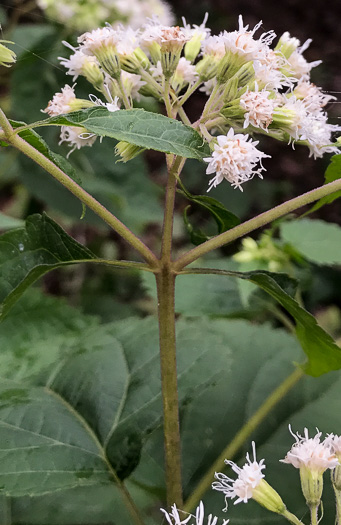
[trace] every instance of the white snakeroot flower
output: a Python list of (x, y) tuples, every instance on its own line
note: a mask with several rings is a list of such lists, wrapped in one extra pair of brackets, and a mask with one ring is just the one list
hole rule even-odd
[(225, 464), (230, 465), (232, 469), (238, 476), (236, 480), (229, 477), (222, 473), (215, 473), (215, 478), (219, 480), (212, 483), (212, 488), (224, 493), (226, 498), (237, 498), (234, 504), (242, 502), (246, 503), (250, 499), (253, 497), (254, 490), (265, 476), (261, 471), (267, 467), (264, 464), (264, 459), (257, 462), (256, 457), (255, 442), (252, 442), (253, 458), (252, 462), (248, 453), (246, 455), (247, 463), (241, 468), (231, 461), (225, 460)]
[(331, 101), (337, 99), (334, 96), (323, 93), (320, 87), (318, 87), (314, 84), (306, 80), (301, 79), (293, 91), (293, 93), (297, 99), (302, 99), (304, 103), (308, 109), (310, 113), (319, 113), (323, 107), (324, 107)]
[(239, 17), (239, 30), (231, 32), (224, 31), (222, 35), (224, 42), (226, 51), (230, 51), (241, 56), (246, 60), (251, 60), (264, 58), (270, 45), (276, 36), (276, 35), (272, 30), (261, 35), (259, 39), (254, 39), (254, 34), (262, 24), (262, 20), (255, 26), (253, 30), (249, 30), (249, 25), (244, 26), (243, 19), (241, 15)]
[(289, 452), (287, 454), (284, 460), (280, 460), (281, 462), (291, 464), (296, 468), (309, 470), (321, 474), (327, 469), (334, 469), (338, 464), (338, 460), (328, 442), (321, 442), (320, 440), (322, 433), (317, 430), (317, 434), (313, 438), (309, 438), (308, 428), (304, 428), (304, 436), (302, 436), (298, 433), (294, 434), (291, 429), (291, 426), (289, 425), (290, 432), (296, 441)]
[(107, 90), (110, 96), (111, 102), (107, 103), (105, 103), (96, 96), (92, 94), (89, 95), (89, 98), (95, 105), (100, 106), (106, 107), (106, 109), (110, 112), (115, 112), (119, 110), (120, 110), (120, 106), (118, 105), (119, 99), (118, 95), (113, 99), (108, 89)]
[(327, 437), (324, 442), (327, 446), (329, 446), (332, 451), (339, 459), (339, 463), (341, 464), (341, 436), (332, 434), (328, 434)]
[(204, 93), (209, 97), (213, 90), (216, 85), (216, 78), (213, 78), (209, 80), (203, 83), (203, 85), (198, 90)]
[(92, 146), (95, 141), (97, 137), (95, 134), (86, 132), (84, 128), (78, 127), (62, 126), (61, 131), (59, 145), (64, 142), (68, 143), (71, 148), (67, 156), (67, 159), (72, 152), (85, 146)]
[(121, 31), (114, 30), (111, 26), (105, 26), (105, 27), (96, 29), (85, 33), (80, 36), (77, 40), (81, 45), (81, 49), (85, 54), (92, 55), (96, 55), (99, 50), (104, 47), (105, 48), (110, 47), (115, 49), (120, 40), (120, 36)]
[(49, 101), (47, 108), (43, 110), (44, 113), (48, 113), (50, 116), (54, 116), (59, 115), (70, 112), (72, 109), (70, 104), (76, 100), (75, 92), (74, 91), (74, 86), (72, 87), (66, 84), (61, 90), (61, 92), (54, 95), (51, 101)]
[(201, 41), (203, 40), (210, 35), (211, 29), (206, 27), (206, 23), (208, 19), (208, 12), (206, 12), (202, 24), (199, 26), (195, 24), (191, 25), (187, 23), (185, 17), (182, 17), (183, 25), (181, 29), (186, 35), (188, 39), (192, 39), (193, 37), (197, 38)]
[(147, 84), (145, 81), (141, 80), (141, 76), (131, 73), (125, 72), (127, 71), (122, 70), (121, 74), (121, 78), (128, 96), (131, 96), (132, 99), (139, 101), (140, 99), (140, 95), (139, 91), (141, 87)]
[(264, 90), (258, 91), (258, 87), (256, 83), (255, 91), (251, 91), (247, 90), (240, 98), (240, 105), (246, 112), (244, 116), (245, 119), (244, 124), (244, 128), (246, 128), (251, 124), (252, 126), (260, 128), (266, 131), (273, 118), (273, 112), (275, 105), (275, 99), (269, 99), (270, 91)]
[(172, 81), (173, 88), (176, 90), (177, 88), (176, 83), (181, 87), (186, 84), (192, 84), (197, 80), (199, 76), (196, 70), (194, 65), (188, 60), (184, 57), (181, 57), (175, 71), (174, 77)]
[(220, 59), (224, 57), (226, 53), (225, 45), (224, 43), (224, 39), (221, 35), (217, 36), (216, 34), (211, 36), (207, 36), (202, 43), (202, 52), (204, 56), (208, 55), (216, 59)]
[(217, 144), (214, 145), (214, 150), (211, 157), (202, 159), (208, 163), (207, 174), (217, 173), (211, 180), (208, 191), (220, 184), (225, 179), (231, 183), (232, 187), (239, 188), (242, 192), (241, 184), (251, 179), (255, 174), (262, 178), (261, 171), (265, 170), (264, 166), (257, 167), (258, 162), (262, 159), (270, 156), (256, 149), (259, 142), (253, 140), (247, 135), (239, 134), (235, 134), (233, 128), (231, 128), (226, 136), (221, 135), (217, 137)]
[[(196, 515), (188, 514), (185, 518), (180, 518), (179, 511), (174, 503), (171, 508), (171, 512), (167, 512), (167, 511), (161, 508), (161, 511), (164, 515), (166, 520), (169, 525), (186, 525), (184, 524), (193, 525), (205, 525), (203, 524), (212, 525), (217, 525), (218, 519), (216, 516), (212, 516), (210, 513), (206, 521), (205, 522), (204, 507), (202, 500), (196, 510)], [(221, 525), (227, 525), (229, 522), (229, 520), (223, 519)]]
[(312, 41), (312, 39), (308, 39), (303, 45), (299, 47), (288, 57), (288, 61), (287, 68), (292, 75), (298, 79), (302, 78), (309, 79), (310, 72), (312, 68), (317, 66), (323, 62), (320, 60), (314, 61), (309, 64), (303, 56), (303, 52), (307, 49)]
[[(61, 65), (68, 69), (67, 74), (73, 76), (73, 81), (77, 79), (79, 75), (83, 75), (86, 67), (90, 65), (95, 65), (99, 67), (98, 59), (94, 56), (90, 56), (84, 53), (82, 49), (74, 49), (75, 53), (68, 58), (61, 57), (57, 57), (60, 61)], [(68, 44), (65, 41), (64, 44)]]

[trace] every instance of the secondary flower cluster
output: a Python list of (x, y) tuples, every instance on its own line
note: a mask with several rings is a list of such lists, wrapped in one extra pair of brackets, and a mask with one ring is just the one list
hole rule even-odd
[[(150, 19), (141, 28), (105, 26), (85, 33), (78, 38), (78, 48), (65, 43), (73, 52), (70, 57), (59, 59), (73, 80), (82, 75), (111, 103), (117, 97), (122, 108), (129, 109), (144, 95), (165, 103), (169, 117), (182, 119), (185, 124), (193, 126), (210, 145), (213, 154), (203, 160), (208, 163), (207, 174), (212, 176), (208, 189), (217, 186), (224, 178), (234, 187), (241, 189), (243, 184), (255, 175), (262, 177), (262, 159), (270, 157), (256, 148), (259, 142), (251, 137), (258, 132), (288, 143), (299, 143), (307, 146), (311, 156), (320, 157), (325, 153), (338, 153), (338, 144), (332, 142), (332, 133), (341, 130), (340, 126), (329, 124), (327, 120), (326, 105), (336, 98), (326, 94), (310, 81), (310, 71), (321, 61), (309, 62), (302, 56), (312, 40), (307, 40), (303, 45), (287, 32), (282, 35), (275, 46), (271, 47), (276, 37), (272, 30), (256, 36), (262, 22), (250, 30), (240, 15), (238, 30), (212, 35), (206, 24), (207, 16), (200, 26), (187, 24), (183, 19), (183, 27), (162, 25), (157, 18)], [(185, 113), (183, 105), (197, 89), (208, 96), (200, 117), (193, 125)], [(89, 101), (73, 101), (71, 105), (65, 100), (63, 111), (89, 106)], [(53, 100), (45, 111), (55, 115)], [(125, 148), (125, 160), (129, 159), (129, 148)], [(84, 145), (90, 145), (85, 141), (77, 141)], [(139, 152), (134, 148), (134, 156)]]
[(54, 0), (37, 0), (39, 7), (46, 12), (47, 16), (57, 21), (65, 26), (70, 27), (79, 31), (85, 31), (97, 26), (101, 25), (108, 20), (123, 22), (130, 25), (135, 28), (139, 26), (142, 20), (154, 14), (158, 16), (161, 22), (168, 25), (174, 23), (174, 17), (168, 4), (162, 0), (131, 0), (128, 2), (124, 0), (91, 0), (60, 0), (57, 2)]
[[(293, 434), (289, 425), (289, 430), (295, 439), (295, 443), (282, 461), (292, 465), (300, 471), (301, 487), (308, 506), (316, 508), (320, 505), (323, 488), (323, 473), (329, 468), (332, 472), (332, 478), (334, 490), (339, 492), (341, 497), (341, 437), (330, 433), (322, 442), (321, 439), (322, 433), (318, 431), (314, 437), (310, 438), (307, 428), (304, 429), (304, 436)], [(258, 462), (256, 458), (255, 443), (252, 442), (253, 460), (250, 459), (249, 454), (246, 455), (246, 462), (243, 467), (237, 466), (233, 461), (224, 460), (238, 476), (235, 480), (222, 473), (215, 473), (217, 481), (213, 482), (212, 488), (222, 492), (225, 496), (225, 502), (228, 498), (235, 499), (234, 505), (242, 502), (246, 503), (251, 498), (269, 510), (283, 516), (293, 523), (299, 523), (287, 509), (280, 496), (265, 480), (263, 471), (266, 467), (263, 459)]]

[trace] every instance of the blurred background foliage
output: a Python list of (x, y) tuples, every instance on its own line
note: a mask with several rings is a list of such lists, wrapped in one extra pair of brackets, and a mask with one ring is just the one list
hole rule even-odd
[[(216, 455), (263, 399), (290, 371), (292, 361), (300, 361), (297, 341), (289, 334), (291, 320), (270, 298), (246, 282), (212, 276), (184, 276), (178, 279), (176, 310), (181, 322), (190, 323), (198, 341), (203, 333), (219, 333), (220, 354), (222, 375), (212, 376), (203, 392), (185, 391), (182, 409), (185, 486), (187, 496)], [(107, 326), (133, 316), (138, 330), (156, 314), (155, 290), (149, 274), (143, 276), (134, 270), (114, 270), (104, 266), (83, 265), (54, 271), (38, 283), (44, 294), (34, 289), (22, 299), (0, 327), (0, 347), (24, 356), (28, 348), (48, 348), (47, 361), (53, 362), (67, 348), (75, 346), (77, 337), (92, 326), (100, 341)], [(299, 280), (298, 298), (336, 340), (341, 341), (341, 203), (337, 200), (294, 224), (289, 217), (243, 241), (225, 247), (202, 264), (244, 271), (263, 269), (288, 273)], [(59, 23), (53, 10), (45, 12), (32, 0), (1, 0), (0, 19), (4, 38), (13, 41), (18, 60), (14, 68), (0, 70), (0, 105), (12, 119), (28, 122), (42, 119), (41, 110), (63, 85), (72, 82), (59, 64), (58, 57), (69, 55), (61, 40), (76, 43), (77, 30), (70, 17), (68, 23)], [(173, 0), (169, 5), (178, 24), (184, 15), (188, 23), (200, 24), (207, 10), (212, 33), (235, 29), (240, 12), (252, 28), (261, 18), (264, 32), (273, 29), (279, 36), (286, 30), (303, 41), (314, 38), (305, 55), (308, 61), (323, 59), (323, 64), (312, 71), (313, 82), (340, 98), (339, 36), (340, 2), (316, 0), (285, 0), (278, 2), (267, 0), (205, 0), (199, 3), (192, 0)], [(74, 152), (70, 159), (85, 189), (92, 193), (155, 251), (159, 250), (166, 173), (163, 155), (151, 151), (126, 164), (118, 163), (114, 153), (115, 142), (105, 138), (102, 143)], [(80, 203), (31, 161), (10, 148), (0, 148), (0, 232), (20, 226), (28, 215), (45, 211), (72, 236), (102, 258), (133, 259), (137, 256), (88, 209), (83, 217)], [(261, 137), (261, 149), (272, 156), (267, 160), (264, 180), (252, 179), (241, 192), (223, 183), (209, 193), (244, 221), (290, 198), (322, 184), (329, 161), (328, 157), (314, 161), (303, 147), (295, 148)], [(274, 460), (284, 456), (288, 440), (285, 429), (289, 418), (295, 428), (310, 425), (331, 432), (341, 432), (339, 420), (335, 429), (335, 400), (340, 391), (340, 374), (334, 373), (316, 380), (307, 377), (255, 434), (262, 447), (259, 457), (271, 457), (268, 470), (279, 468)], [(127, 523), (117, 495), (105, 488), (87, 489), (82, 488), (37, 498), (3, 499), (1, 523), (30, 524)], [(150, 523), (158, 523), (157, 510), (160, 498), (164, 497), (161, 436), (159, 427), (148, 436), (140, 465), (128, 482), (134, 495), (148, 511)], [(191, 241), (183, 217), (185, 208), (191, 225), (209, 235), (215, 234), (218, 227), (208, 212), (178, 193), (174, 230), (174, 248), (179, 253), (191, 247)], [(204, 165), (189, 159), (182, 174), (185, 186), (192, 194), (205, 194), (208, 180)], [(5, 352), (2, 363), (8, 376), (31, 381), (32, 370), (22, 362), (17, 366)], [(231, 523), (263, 523), (264, 512), (251, 504), (251, 510), (241, 505), (231, 513), (242, 520)], [(67, 148), (58, 144), (58, 128), (47, 128), (40, 131), (53, 151), (67, 155)], [(191, 101), (186, 113), (194, 120), (204, 101), (199, 93)], [(192, 441), (198, 416), (206, 422), (207, 435)], [(330, 122), (339, 123), (340, 107), (338, 101), (329, 105)], [(79, 95), (87, 99), (89, 87), (83, 79), (78, 80)], [(25, 313), (26, 328), (15, 326), (17, 312)], [(286, 476), (280, 483), (285, 494), (293, 486)], [(216, 495), (209, 495), (213, 509), (220, 509)], [(269, 477), (278, 483), (282, 472), (278, 470)], [(38, 361), (37, 376), (48, 365)], [(296, 511), (304, 514), (302, 501), (297, 501)], [(147, 109), (158, 110), (145, 99), (142, 103)], [(239, 398), (233, 377), (238, 377)], [(209, 409), (215, 407), (213, 424)], [(331, 503), (326, 503), (325, 513), (330, 512)], [(224, 361), (228, 354), (234, 364)], [(336, 177), (341, 177), (339, 161)], [(120, 17), (127, 22), (127, 12)]]

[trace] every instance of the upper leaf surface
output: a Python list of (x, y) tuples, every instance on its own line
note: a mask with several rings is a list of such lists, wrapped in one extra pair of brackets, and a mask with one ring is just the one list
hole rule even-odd
[(97, 259), (89, 250), (77, 242), (52, 220), (44, 214), (30, 216), (26, 222), (26, 227), (10, 231), (0, 236), (0, 288), (1, 316), (5, 315), (11, 307), (27, 288), (31, 284), (47, 272), (64, 265), (84, 261), (89, 261)]
[(107, 136), (120, 141), (125, 141), (141, 147), (173, 154), (188, 158), (196, 158), (201, 160), (210, 153), (208, 145), (196, 131), (178, 121), (156, 113), (148, 112), (142, 109), (124, 110), (109, 112), (106, 108), (96, 107), (60, 116), (52, 117), (38, 124), (41, 125), (57, 125), (82, 126), (91, 132), (101, 136)]
[(299, 220), (282, 223), (280, 227), (281, 236), (283, 240), (291, 245), (302, 255), (307, 259), (318, 264), (326, 265), (341, 264), (341, 228), (337, 224), (329, 223), (319, 220), (300, 219)]

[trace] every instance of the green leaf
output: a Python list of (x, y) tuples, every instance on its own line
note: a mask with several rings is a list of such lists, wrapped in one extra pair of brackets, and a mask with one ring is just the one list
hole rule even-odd
[[(18, 451), (18, 463), (12, 458), (13, 477), (6, 481), (8, 450), (0, 450), (0, 477), (6, 493), (19, 495), (25, 493), (38, 494), (84, 484), (106, 482), (106, 475), (97, 473), (92, 461), (97, 465), (97, 451), (87, 464), (86, 457), (75, 452), (75, 460), (71, 462), (67, 443), (87, 450), (93, 442), (100, 450), (98, 454), (101, 458), (105, 455), (121, 478), (128, 476), (138, 463), (143, 443), (151, 431), (160, 426), (162, 419), (162, 410), (158, 350), (158, 328), (156, 319), (148, 318), (144, 320), (134, 319), (101, 326), (93, 322), (86, 329), (81, 321), (76, 334), (75, 319), (70, 322), (68, 339), (63, 333), (65, 343), (54, 350), (49, 363), (45, 356), (34, 349), (37, 344), (42, 347), (38, 323), (34, 334), (22, 324), (15, 334), (8, 323), (12, 314), (14, 321), (18, 316), (13, 313), (4, 321), (8, 324), (9, 349), (0, 355), (1, 370), (12, 377), (15, 369), (17, 378), (21, 378), (21, 383), (7, 379), (3, 381), (3, 394), (0, 398), (0, 442), (10, 442), (13, 456)], [(195, 332), (189, 333), (190, 326), (182, 325), (178, 332), (178, 348), (180, 353), (178, 362), (180, 403), (184, 404), (218, 377), (222, 366), (228, 363), (228, 355), (223, 354), (223, 349), (213, 330), (201, 330), (199, 322)], [(18, 343), (18, 331), (23, 339), (30, 333), (28, 356), (21, 347), (21, 360), (24, 365), (31, 360), (35, 365), (34, 375), (30, 370), (18, 371), (18, 346), (10, 342), (14, 337)], [(52, 335), (57, 331), (63, 332), (62, 323), (67, 323), (68, 312), (60, 313), (56, 316), (58, 327), (52, 329)], [(46, 438), (61, 443), (58, 455), (51, 458), (51, 452), (47, 446)], [(35, 432), (34, 453), (24, 444), (30, 439), (26, 432)], [(34, 471), (28, 491), (26, 475), (19, 477), (24, 467), (24, 472)], [(37, 317), (36, 309), (32, 306), (26, 314), (26, 324), (32, 314)], [(12, 430), (10, 437), (6, 433), (13, 420), (18, 422)], [(45, 336), (43, 332), (47, 353), (51, 354)], [(70, 469), (65, 474), (58, 471), (64, 470), (67, 463)], [(47, 469), (51, 476), (46, 484)], [(53, 325), (53, 313), (48, 321)], [(39, 418), (36, 410), (40, 406)]]
[[(220, 376), (203, 392), (193, 396), (181, 412), (181, 423), (184, 493), (187, 498), (203, 476), (241, 428), (267, 398), (293, 371), (292, 362), (300, 351), (297, 340), (285, 331), (265, 325), (259, 326), (249, 322), (232, 320), (214, 320), (201, 318), (201, 328), (215, 332), (216, 340), (220, 342), (223, 355), (229, 356), (229, 362), (223, 363)], [(335, 416), (338, 410), (339, 397), (338, 392), (341, 386), (341, 374), (335, 372), (319, 378), (304, 376), (271, 411), (247, 440), (234, 459), (242, 466), (245, 462), (245, 453), (251, 450), (251, 441), (255, 439), (257, 448), (257, 459), (265, 458), (266, 470), (266, 479), (280, 494), (291, 511), (297, 512), (299, 517), (303, 517), (305, 504), (299, 486), (299, 475), (297, 470), (278, 461), (283, 458), (294, 441), (288, 431), (288, 423), (292, 422), (294, 430), (303, 431), (304, 426), (308, 426), (314, 435), (316, 425), (323, 432), (341, 433), (341, 423)], [(210, 488), (211, 479), (204, 499), (206, 512), (229, 519), (234, 523), (263, 525), (268, 522), (272, 523), (270, 513), (250, 500), (246, 505), (229, 505), (227, 514), (222, 512), (225, 504), (223, 495)], [(154, 431), (146, 444), (140, 464), (132, 477), (137, 483), (160, 491), (164, 490), (164, 477), (162, 453), (162, 431)], [(335, 512), (334, 498), (324, 495), (324, 505), (329, 518), (325, 523), (333, 523), (332, 512)], [(196, 330), (198, 321), (193, 321), (191, 326), (187, 320), (186, 324), (190, 333)], [(236, 475), (226, 468), (225, 473), (235, 479)], [(328, 485), (327, 475), (324, 484)]]
[[(58, 154), (51, 151), (47, 144), (41, 136), (32, 129), (25, 129), (17, 134), (22, 138), (51, 161), (80, 185), (81, 181), (72, 165), (62, 156)], [(18, 128), (26, 124), (24, 122), (10, 121), (14, 128)]]
[(0, 236), (0, 266), (1, 270), (0, 285), (1, 316), (5, 316), (11, 307), (30, 285), (47, 272), (54, 269), (65, 265), (94, 260), (97, 258), (87, 249), (73, 239), (59, 226), (45, 214), (41, 216), (37, 214), (29, 217), (26, 222), (26, 227), (8, 232)]
[(17, 218), (11, 217), (0, 212), (0, 230), (8, 230), (16, 228), (21, 227), (25, 224), (23, 220)]
[(1, 451), (0, 484), (3, 494), (15, 496), (41, 494), (65, 488), (100, 483), (109, 483), (113, 481), (111, 473), (96, 438), (90, 431), (85, 421), (76, 414), (71, 406), (49, 389), (45, 387), (29, 387), (13, 381), (3, 379), (0, 388), (0, 419)]
[(336, 344), (334, 340), (318, 325), (316, 320), (310, 313), (300, 306), (296, 300), (292, 296), (295, 290), (296, 282), (285, 274), (279, 274), (263, 271), (241, 272), (237, 272), (219, 269), (215, 270), (212, 269), (198, 270), (199, 273), (215, 273), (218, 275), (223, 275), (235, 277), (249, 281), (257, 285), (272, 297), (284, 308), (285, 308), (294, 319), (296, 324), (296, 335), (302, 347), (308, 358), (308, 362), (302, 366), (306, 373), (316, 377), (333, 370), (339, 370), (341, 367), (341, 350)]
[(120, 141), (125, 141), (147, 149), (152, 149), (189, 158), (195, 158), (201, 160), (210, 153), (209, 146), (196, 131), (176, 120), (154, 113), (139, 109), (110, 112), (104, 107), (96, 107), (60, 116), (52, 117), (35, 125), (59, 125), (82, 126), (90, 132), (102, 136), (107, 136)]
[[(324, 184), (327, 184), (341, 178), (341, 154), (335, 155), (331, 158), (331, 161), (325, 173), (325, 180)], [(330, 204), (331, 203), (338, 198), (341, 197), (341, 190), (326, 196), (317, 201), (308, 213), (311, 213), (317, 210), (326, 204)]]
[(319, 220), (300, 219), (295, 221), (286, 222), (279, 224), (280, 230), (281, 238), (307, 259), (318, 264), (326, 265), (341, 264), (341, 227), (336, 224), (326, 222)]
[[(179, 184), (180, 188), (179, 193), (181, 193), (190, 201), (208, 210), (216, 222), (218, 229), (218, 234), (222, 233), (240, 224), (240, 219), (235, 215), (224, 207), (224, 205), (217, 200), (211, 197), (200, 195), (192, 195), (184, 186), (179, 179)], [(210, 237), (206, 235), (200, 230), (195, 230), (188, 219), (188, 211), (189, 207), (186, 207), (184, 214), (184, 221), (188, 232), (189, 232), (192, 243), (198, 245), (206, 241)]]

